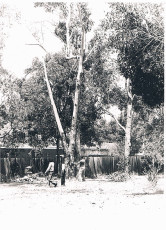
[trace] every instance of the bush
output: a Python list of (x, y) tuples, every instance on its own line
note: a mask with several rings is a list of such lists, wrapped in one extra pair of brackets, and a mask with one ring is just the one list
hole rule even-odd
[(114, 173), (108, 176), (110, 177), (108, 178), (110, 181), (119, 182), (123, 182), (128, 180), (130, 176), (129, 175), (128, 173), (124, 172), (116, 172)]
[(148, 179), (151, 183), (152, 181), (153, 186), (156, 186), (157, 182), (157, 176), (160, 171), (162, 168), (164, 164), (164, 160), (162, 156), (159, 157), (159, 153), (158, 155), (146, 155), (142, 160), (142, 162), (144, 166), (144, 174), (148, 176)]
[(129, 159), (125, 157), (121, 157), (118, 163), (117, 162), (118, 170), (119, 171), (112, 173), (114, 174), (109, 175), (109, 180), (116, 182), (123, 182), (128, 180), (130, 176), (129, 174), (130, 172), (130, 168), (131, 168), (129, 164)]
[(131, 166), (129, 164), (129, 159), (125, 157), (121, 157), (118, 163), (117, 162), (118, 170), (119, 172), (124, 173), (129, 173), (131, 169)]

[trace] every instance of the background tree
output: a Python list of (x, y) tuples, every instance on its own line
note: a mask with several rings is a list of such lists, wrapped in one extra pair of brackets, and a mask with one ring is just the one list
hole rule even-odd
[[(128, 95), (127, 106), (127, 117), (125, 131), (125, 135), (126, 139), (125, 144), (125, 156), (130, 155), (131, 137), (133, 106), (134, 95), (140, 96), (145, 103), (152, 107), (159, 105), (163, 102), (163, 31), (162, 5), (134, 4), (125, 4), (117, 3), (115, 4), (110, 4), (110, 10), (105, 21), (103, 21), (102, 26), (105, 30), (105, 35), (107, 38), (107, 45), (118, 51), (118, 61), (121, 72), (126, 79), (126, 87)], [(159, 52), (153, 54), (157, 49)], [(151, 19), (147, 18), (151, 15)]]

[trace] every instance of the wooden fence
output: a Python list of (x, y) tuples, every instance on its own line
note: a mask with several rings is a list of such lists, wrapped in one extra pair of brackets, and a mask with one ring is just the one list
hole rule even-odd
[[(37, 157), (35, 158), (30, 159), (26, 158), (10, 158), (10, 160), (7, 158), (0, 158), (0, 173), (3, 175), (8, 175), (10, 174), (11, 176), (18, 175), (23, 176), (25, 171), (25, 168), (30, 165), (31, 165), (33, 169), (33, 173), (41, 172), (45, 172), (45, 171), (48, 166), (50, 159), (48, 158)], [(58, 173), (58, 170), (61, 163), (60, 159), (57, 155), (54, 159), (55, 165), (55, 173)]]
[[(0, 158), (0, 171), (1, 175), (5, 175), (7, 177), (18, 175), (22, 176), (24, 175), (25, 167), (29, 166), (30, 164), (33, 168), (33, 173), (42, 172), (44, 173), (47, 167), (49, 162), (52, 157), (46, 156), (48, 157), (36, 157), (32, 158), (24, 157), (19, 157), (9, 158), (11, 159), (4, 157), (5, 158)], [(97, 175), (102, 174), (109, 174), (118, 171), (118, 168), (117, 163), (119, 162), (120, 158), (117, 156), (111, 157), (113, 156), (103, 156), (99, 155), (101, 156), (86, 156), (86, 168), (85, 175), (90, 178), (97, 177)], [(141, 174), (142, 170), (141, 158), (138, 156), (132, 156), (128, 159), (130, 159), (131, 172), (135, 172), (136, 173)], [(61, 164), (61, 157), (57, 155), (53, 157), (53, 159), (55, 163), (55, 173), (59, 173), (60, 172)]]
[[(89, 177), (95, 177), (100, 174), (110, 174), (115, 172), (118, 171), (118, 165), (117, 165), (120, 159), (118, 156), (113, 156), (115, 157), (109, 156), (88, 156), (90, 157), (86, 157), (86, 176)], [(129, 161), (131, 169), (131, 172), (141, 174), (143, 171), (141, 160), (141, 157), (139, 156), (130, 156)]]

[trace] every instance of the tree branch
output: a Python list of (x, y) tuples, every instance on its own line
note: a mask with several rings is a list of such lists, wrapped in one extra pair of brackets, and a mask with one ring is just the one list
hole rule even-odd
[(67, 54), (65, 58), (68, 60), (71, 59), (75, 59), (76, 58), (77, 59), (79, 57), (71, 54), (69, 55), (71, 56), (67, 56)]
[(0, 136), (0, 138), (4, 138), (5, 137), (13, 130), (11, 128), (9, 131), (2, 136)]
[(83, 63), (85, 63), (88, 59), (88, 58), (91, 54), (94, 49), (95, 47), (96, 49), (95, 44), (92, 49), (90, 51)]
[(110, 112), (104, 109), (104, 110), (106, 113), (107, 114), (114, 118), (114, 119), (121, 128), (125, 131), (125, 127), (121, 125), (117, 118)]
[(38, 43), (31, 43), (29, 44), (24, 44), (27, 45), (38, 45), (39, 46), (47, 53), (46, 49), (40, 44)]
[(132, 101), (133, 99), (133, 98), (132, 94), (128, 91), (128, 96)]
[(79, 14), (79, 16), (82, 28), (82, 43), (81, 50), (81, 54), (83, 57), (85, 50), (85, 30), (83, 21), (81, 13), (80, 5), (78, 2), (77, 6)]

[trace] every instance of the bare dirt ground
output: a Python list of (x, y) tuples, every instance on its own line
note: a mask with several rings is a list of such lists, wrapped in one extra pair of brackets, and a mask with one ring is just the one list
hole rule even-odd
[(75, 180), (66, 180), (66, 186), (60, 186), (60, 182), (58, 182), (58, 187), (49, 187), (44, 178), (42, 182), (30, 184), (26, 183), (20, 183), (0, 184), (0, 225), (1, 229), (75, 229), (121, 229), (157, 229), (162, 226), (164, 226), (165, 205), (164, 186), (164, 177), (160, 176), (156, 187), (154, 189), (145, 176), (133, 176), (126, 182), (112, 182), (103, 177), (96, 179), (88, 179), (84, 182), (79, 182)]

